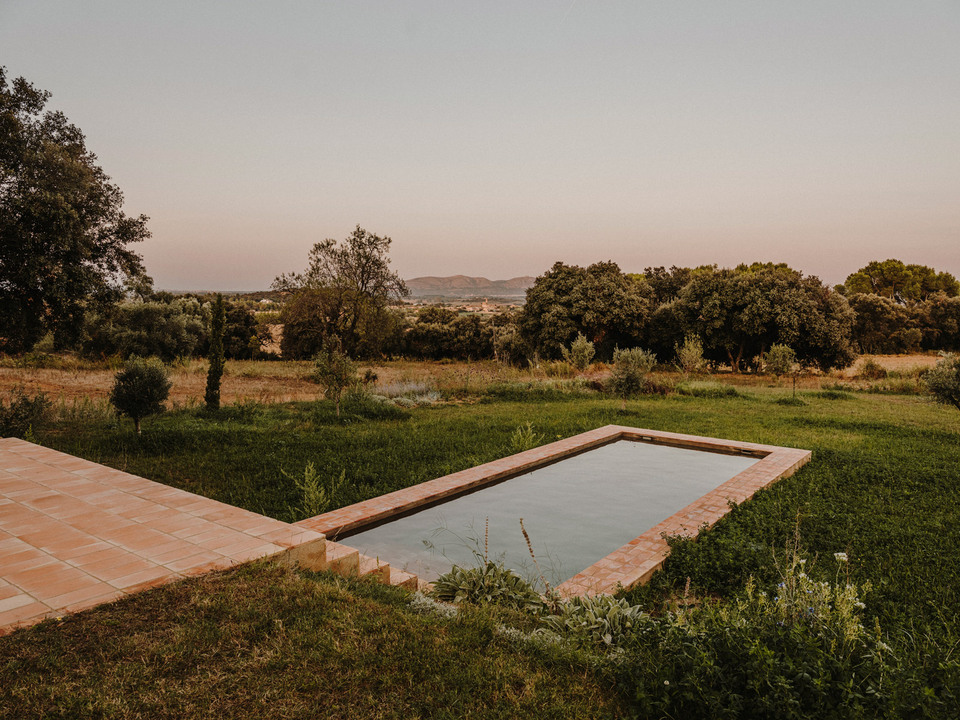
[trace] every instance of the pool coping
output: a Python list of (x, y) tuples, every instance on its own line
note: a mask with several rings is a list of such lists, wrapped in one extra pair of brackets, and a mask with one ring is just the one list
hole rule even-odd
[(374, 525), (404, 514), (619, 440), (630, 440), (720, 453), (758, 457), (757, 462), (558, 586), (557, 591), (564, 596), (608, 594), (643, 583), (661, 566), (670, 550), (665, 537), (676, 535), (695, 536), (701, 527), (710, 526), (730, 511), (732, 503), (742, 503), (761, 489), (793, 473), (812, 458), (812, 451), (615, 425), (608, 425), (574, 436), (300, 521), (296, 525), (322, 533), (329, 539), (346, 544), (338, 539), (340, 535)]

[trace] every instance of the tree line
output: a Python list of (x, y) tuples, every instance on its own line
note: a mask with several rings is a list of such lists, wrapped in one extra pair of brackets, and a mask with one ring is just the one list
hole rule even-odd
[[(624, 273), (614, 262), (599, 262), (586, 267), (557, 263), (535, 281), (520, 312), (481, 317), (438, 308), (422, 309), (414, 318), (395, 307), (408, 293), (402, 279), (388, 267), (390, 240), (357, 227), (344, 241), (324, 240), (310, 250), (306, 270), (278, 276), (273, 289), (284, 294), (282, 356), (289, 358), (311, 358), (334, 336), (345, 354), (355, 358), (392, 357), (474, 359), (492, 358), (517, 363), (559, 358), (580, 334), (594, 345), (597, 360), (611, 361), (618, 349), (641, 347), (656, 354), (659, 362), (672, 362), (681, 344), (692, 338), (702, 346), (704, 359), (739, 370), (755, 368), (773, 345), (789, 346), (800, 363), (824, 369), (850, 365), (857, 353), (960, 349), (960, 285), (951, 274), (895, 260), (870, 262), (834, 289), (783, 264), (759, 263), (735, 267), (648, 268), (641, 274)], [(74, 349), (93, 357), (156, 356), (166, 360), (209, 353), (213, 300), (205, 297), (177, 297), (153, 291), (141, 259), (129, 246), (150, 236), (146, 217), (124, 214), (122, 192), (100, 168), (81, 131), (59, 112), (44, 109), (50, 95), (21, 78), (10, 81), (0, 66), (0, 353), (20, 354), (39, 346), (53, 350)], [(259, 354), (263, 335), (249, 306), (226, 300), (222, 343), (225, 358), (249, 358)]]

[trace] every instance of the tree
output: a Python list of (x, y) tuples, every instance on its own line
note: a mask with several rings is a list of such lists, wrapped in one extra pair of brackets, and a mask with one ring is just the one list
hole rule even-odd
[(168, 396), (171, 385), (166, 368), (158, 358), (143, 359), (138, 357), (132, 357), (127, 362), (124, 369), (116, 374), (110, 400), (119, 415), (130, 417), (134, 422), (137, 435), (141, 435), (141, 419), (164, 411), (164, 403)]
[(340, 404), (343, 391), (356, 381), (356, 369), (349, 357), (343, 350), (339, 338), (334, 335), (325, 338), (321, 351), (314, 358), (315, 367), (313, 375), (313, 379), (323, 387), (325, 399), (334, 401), (336, 408), (336, 416), (340, 418)]
[(548, 272), (538, 278), (526, 294), (526, 302), (519, 318), (520, 333), (531, 349), (550, 359), (560, 359), (563, 350), (581, 333), (594, 344), (599, 359), (609, 360), (618, 345), (634, 345), (639, 341), (652, 309), (651, 290), (643, 279), (623, 274), (615, 262), (596, 263), (585, 268), (557, 262)]
[(871, 293), (854, 293), (847, 299), (855, 314), (852, 337), (862, 353), (894, 353), (915, 351), (919, 346), (923, 333), (916, 327), (909, 309), (891, 298)]
[(793, 371), (796, 361), (796, 353), (789, 346), (782, 344), (773, 344), (765, 354), (763, 358), (764, 367), (765, 371), (773, 373), (779, 380), (780, 376), (788, 374)]
[(688, 375), (698, 373), (702, 371), (705, 365), (703, 354), (703, 345), (698, 336), (692, 334), (686, 336), (682, 345), (677, 342), (675, 349), (677, 360), (684, 373)]
[(195, 298), (187, 297), (167, 299), (158, 294), (155, 299), (121, 303), (87, 315), (81, 347), (83, 354), (92, 357), (105, 357), (116, 355), (125, 358), (135, 355), (141, 357), (156, 356), (168, 362), (180, 357), (189, 357), (201, 352), (207, 343), (207, 329), (209, 322), (209, 306), (202, 304)]
[(855, 357), (851, 343), (853, 313), (844, 297), (826, 287), (814, 276), (807, 277), (783, 265), (756, 264), (732, 269), (698, 268), (676, 302), (687, 332), (696, 333), (703, 340), (705, 356), (713, 362), (728, 362), (736, 373), (745, 364), (754, 365), (763, 352), (775, 343), (789, 344), (796, 351), (798, 361), (824, 369), (849, 366)]
[(609, 388), (612, 393), (621, 398), (621, 410), (626, 410), (626, 400), (640, 393), (643, 389), (646, 376), (653, 368), (656, 362), (656, 355), (640, 348), (632, 348), (630, 349), (615, 349), (613, 359), (613, 368), (609, 381)]
[(145, 275), (141, 257), (127, 247), (148, 237), (147, 216), (129, 217), (122, 211), (123, 195), (98, 165), (96, 156), (86, 148), (84, 134), (60, 112), (43, 110), (50, 95), (21, 78), (8, 82), (5, 69), (0, 67), (0, 352), (19, 353), (29, 349), (42, 335), (52, 331), (57, 348), (77, 341), (86, 311), (105, 307), (121, 298), (127, 282)]
[(960, 292), (960, 284), (954, 276), (946, 272), (939, 272), (927, 266), (912, 264), (907, 264), (895, 259), (888, 259), (884, 261), (873, 261), (847, 277), (842, 287), (844, 292), (849, 295), (856, 293), (870, 293), (890, 298), (901, 304), (923, 300), (940, 291), (948, 296), (957, 296)]
[(224, 346), (224, 332), (226, 316), (222, 294), (217, 294), (212, 314), (210, 348), (208, 355), (209, 363), (205, 393), (205, 401), (208, 409), (214, 411), (220, 408), (220, 387), (225, 365)]
[[(294, 292), (294, 302), (303, 294), (308, 299), (310, 311), (297, 313), (301, 320), (310, 319), (307, 323), (292, 323), (288, 328), (286, 320), (289, 314), (283, 315), (284, 336), (306, 334), (322, 339), (334, 335), (339, 338), (345, 351), (352, 356), (376, 355), (380, 352), (381, 331), (390, 298), (400, 299), (410, 293), (400, 276), (390, 270), (388, 253), (391, 239), (367, 232), (359, 226), (341, 244), (331, 238), (315, 244), (309, 253), (307, 270), (302, 273), (289, 273), (278, 276), (273, 283), (274, 290)], [(299, 337), (293, 337), (289, 345), (299, 344)], [(305, 304), (301, 302), (300, 310), (306, 310)]]
[(924, 377), (925, 384), (938, 403), (954, 405), (960, 411), (960, 357), (952, 354), (945, 354), (937, 363), (935, 367), (927, 372)]

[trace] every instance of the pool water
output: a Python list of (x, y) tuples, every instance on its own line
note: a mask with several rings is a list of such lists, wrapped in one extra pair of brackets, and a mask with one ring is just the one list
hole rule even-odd
[(542, 572), (552, 585), (561, 583), (627, 543), (757, 462), (758, 458), (666, 446), (630, 440), (619, 440), (374, 527), (338, 539), (372, 557), (431, 581), (455, 565), (474, 567), (484, 552), (485, 523), (489, 521), (489, 556), (531, 580), (537, 576), (519, 523), (522, 518)]

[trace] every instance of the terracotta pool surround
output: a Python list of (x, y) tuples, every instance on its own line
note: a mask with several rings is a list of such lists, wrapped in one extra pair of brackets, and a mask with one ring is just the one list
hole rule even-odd
[(348, 544), (350, 539), (340, 540), (342, 536), (479, 489), (598, 447), (621, 440), (629, 440), (732, 455), (742, 455), (759, 458), (754, 464), (560, 585), (557, 589), (562, 596), (609, 594), (645, 582), (660, 567), (669, 551), (665, 537), (675, 535), (694, 536), (703, 525), (711, 526), (730, 510), (730, 503), (742, 503), (761, 489), (793, 473), (811, 459), (812, 452), (805, 450), (611, 425), (597, 429), (301, 521), (297, 525), (323, 534), (330, 540)]

